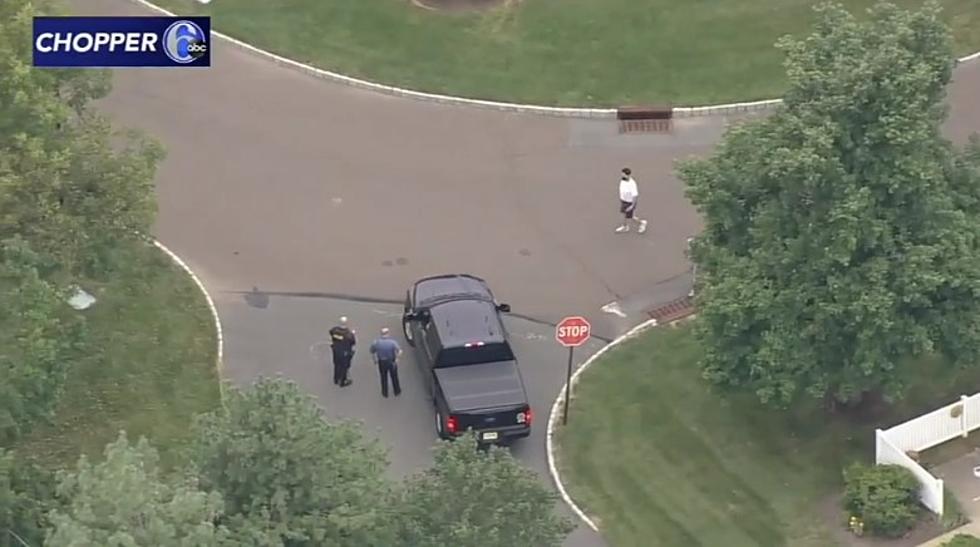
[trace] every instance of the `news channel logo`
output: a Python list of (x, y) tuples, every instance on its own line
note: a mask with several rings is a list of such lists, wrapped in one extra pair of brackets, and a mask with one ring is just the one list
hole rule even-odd
[(164, 51), (168, 57), (176, 63), (186, 64), (196, 61), (208, 52), (207, 37), (201, 27), (191, 21), (185, 20), (173, 22), (164, 32), (162, 41)]
[(210, 39), (210, 17), (34, 17), (33, 66), (53, 68), (167, 67), (209, 67), (211, 54)]

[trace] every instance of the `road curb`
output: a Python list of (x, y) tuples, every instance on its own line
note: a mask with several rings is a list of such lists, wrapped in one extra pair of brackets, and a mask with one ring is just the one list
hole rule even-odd
[[(763, 111), (770, 110), (783, 103), (782, 99), (768, 99), (755, 101), (705, 106), (685, 107), (677, 107), (673, 108), (673, 116), (677, 118), (733, 114)], [(956, 64), (959, 64), (980, 60), (980, 51), (957, 59)]]
[[(562, 481), (556, 465), (553, 436), (558, 417), (560, 413), (560, 407), (564, 401), (568, 388), (567, 383), (562, 389), (552, 405), (548, 420), (546, 438), (546, 450), (549, 472), (554, 483), (564, 501), (582, 521), (594, 531), (599, 532), (598, 526), (572, 499), (568, 493)], [(618, 337), (591, 356), (579, 367), (575, 370), (571, 377), (570, 384), (574, 387), (579, 376), (593, 363), (611, 349), (651, 328), (658, 326), (658, 320), (650, 319), (636, 326), (623, 335)]]
[(190, 276), (205, 299), (213, 319), (215, 327), (217, 342), (217, 347), (216, 366), (218, 374), (219, 387), (223, 395), (223, 380), (222, 376), (223, 368), (223, 331), (221, 321), (217, 309), (211, 296), (207, 289), (201, 280), (183, 259), (155, 238), (149, 239), (156, 247), (162, 251), (177, 265)]
[(723, 114), (732, 114), (764, 111), (769, 110), (783, 103), (781, 99), (767, 99), (758, 101), (742, 102), (716, 105), (685, 107), (673, 107), (673, 117), (682, 118), (708, 116), (713, 116)]
[[(322, 69), (272, 53), (222, 33), (212, 30), (211, 34), (257, 56), (271, 60), (279, 65), (299, 70), (311, 76), (385, 94), (448, 105), (471, 106), (508, 112), (527, 113), (569, 118), (606, 119), (616, 119), (619, 108), (550, 107), (546, 106), (475, 99), (422, 92), (373, 82)], [(782, 103), (782, 99), (767, 99), (754, 101), (702, 106), (672, 107), (672, 116), (676, 118), (707, 116), (763, 111), (769, 110)], [(127, 0), (166, 16), (175, 17), (178, 15), (147, 0)], [(959, 64), (980, 58), (980, 51), (956, 60)]]
[[(280, 65), (295, 69), (314, 77), (386, 94), (442, 104), (464, 106), (472, 106), (502, 111), (539, 114), (560, 117), (583, 118), (614, 118), (617, 112), (616, 108), (576, 108), (554, 107), (473, 99), (437, 94), (421, 92), (373, 82), (322, 69), (272, 53), (222, 33), (212, 30), (211, 34), (248, 52), (270, 60)], [(128, 0), (164, 15), (173, 17), (177, 15), (146, 0)]]

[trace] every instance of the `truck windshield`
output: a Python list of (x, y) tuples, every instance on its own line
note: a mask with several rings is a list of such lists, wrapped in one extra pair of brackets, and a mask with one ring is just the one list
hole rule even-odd
[(505, 361), (511, 361), (515, 359), (510, 347), (505, 343), (494, 343), (480, 346), (445, 348), (439, 354), (435, 367), (440, 368)]

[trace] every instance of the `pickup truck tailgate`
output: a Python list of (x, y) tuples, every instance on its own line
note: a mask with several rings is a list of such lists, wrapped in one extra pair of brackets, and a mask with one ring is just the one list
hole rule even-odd
[(503, 407), (513, 407), (526, 404), (527, 400), (516, 361), (501, 361), (497, 362), (435, 369), (435, 375), (451, 412), (461, 412), (487, 410)]

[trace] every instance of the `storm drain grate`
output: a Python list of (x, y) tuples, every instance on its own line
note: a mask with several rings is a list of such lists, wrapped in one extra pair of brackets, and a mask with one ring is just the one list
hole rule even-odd
[(688, 297), (683, 297), (652, 309), (646, 313), (653, 319), (657, 319), (658, 324), (665, 324), (685, 318), (693, 314), (695, 310), (692, 298)]
[(642, 119), (640, 120), (621, 120), (619, 127), (620, 134), (641, 133), (666, 133), (672, 131), (672, 120), (666, 119)]

